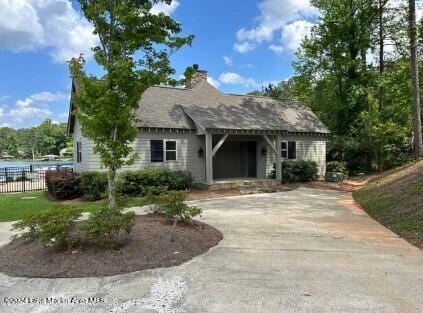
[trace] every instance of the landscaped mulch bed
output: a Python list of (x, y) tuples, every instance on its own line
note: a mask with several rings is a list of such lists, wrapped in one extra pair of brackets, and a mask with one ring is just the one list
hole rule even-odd
[(87, 277), (116, 275), (141, 270), (179, 265), (207, 251), (218, 243), (222, 238), (221, 232), (206, 224), (196, 221), (191, 224), (179, 224), (175, 231), (174, 242), (170, 241), (172, 226), (167, 220), (159, 215), (136, 216), (136, 224), (126, 244), (117, 250), (107, 250), (96, 248), (87, 248), (80, 250), (58, 251), (42, 246), (35, 242), (19, 242), (8, 244), (0, 249), (0, 271), (10, 276), (55, 278), (60, 277)]

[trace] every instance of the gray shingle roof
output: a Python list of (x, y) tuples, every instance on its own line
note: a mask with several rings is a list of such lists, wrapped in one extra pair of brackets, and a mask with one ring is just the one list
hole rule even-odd
[(176, 128), (183, 129), (196, 129), (196, 125), (206, 129), (212, 128), (217, 129), (265, 130), (283, 130), (294, 132), (330, 133), (326, 126), (321, 122), (309, 108), (298, 102), (285, 100), (281, 101), (265, 97), (245, 96), (224, 94), (206, 82), (201, 82), (192, 89), (171, 88), (158, 86), (147, 89), (141, 97), (139, 108), (136, 115), (139, 121), (138, 127)]

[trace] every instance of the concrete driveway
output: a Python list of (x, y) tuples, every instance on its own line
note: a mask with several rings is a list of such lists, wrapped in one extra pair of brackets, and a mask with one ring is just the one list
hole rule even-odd
[[(189, 312), (196, 313), (205, 312), (228, 313), (240, 312), (259, 313), (280, 312), (286, 313), (351, 312), (388, 313), (392, 312), (417, 313), (423, 312), (423, 253), (374, 221), (354, 205), (350, 194), (333, 191), (302, 188), (288, 192), (196, 201), (204, 210), (203, 220), (220, 229), (224, 235), (223, 241), (207, 253), (178, 267), (157, 269), (104, 278), (58, 279), (36, 279), (12, 278), (0, 274), (1, 312)], [(33, 301), (45, 301), (46, 296), (59, 303), (49, 305), (35, 304), (21, 304), (5, 305), (20, 297), (28, 297)], [(78, 301), (88, 303), (74, 304)]]

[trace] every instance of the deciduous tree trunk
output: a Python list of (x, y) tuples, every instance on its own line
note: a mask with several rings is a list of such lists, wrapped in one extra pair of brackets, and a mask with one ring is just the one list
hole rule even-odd
[[(116, 204), (115, 189), (116, 168), (112, 164), (110, 167), (109, 165), (108, 180), (108, 205), (109, 209), (110, 209), (114, 208)], [(117, 138), (117, 128), (115, 125), (114, 127), (111, 134), (111, 138), (112, 142), (115, 142)], [(114, 157), (113, 151), (111, 151), (112, 157)]]
[(411, 68), (412, 84), (413, 112), (414, 111), (413, 117), (414, 153), (415, 157), (419, 157), (423, 156), (422, 130), (421, 119), (421, 110), (420, 101), (419, 82), (418, 61), (416, 39), (417, 35), (416, 18), (415, 0), (409, 0), (409, 25), (410, 47)]
[[(379, 0), (379, 73), (381, 78), (384, 72), (384, 44), (383, 19), (384, 7), (385, 3), (383, 0)], [(381, 112), (384, 108), (384, 89), (382, 83), (379, 88), (379, 108)]]
[(116, 204), (115, 193), (115, 184), (116, 170), (112, 168), (109, 168), (108, 175), (108, 205), (109, 209), (110, 209), (114, 208)]

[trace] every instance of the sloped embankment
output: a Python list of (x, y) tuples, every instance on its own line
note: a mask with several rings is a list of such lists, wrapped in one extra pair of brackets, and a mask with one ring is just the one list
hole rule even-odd
[(423, 159), (412, 165), (376, 180), (367, 185), (363, 188), (358, 190), (353, 193), (354, 198), (363, 206), (367, 213), (384, 225), (405, 239), (423, 249)]

